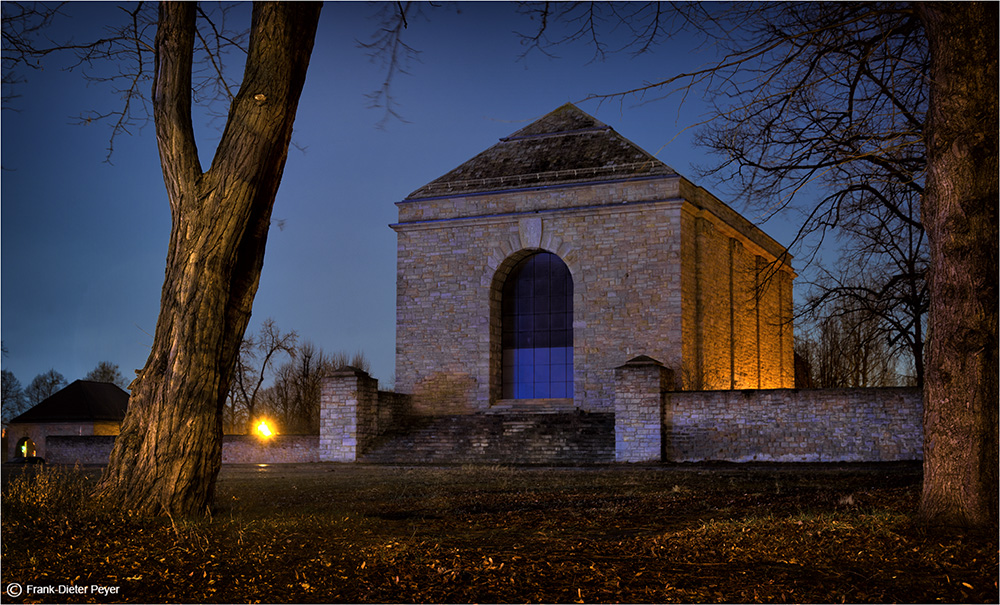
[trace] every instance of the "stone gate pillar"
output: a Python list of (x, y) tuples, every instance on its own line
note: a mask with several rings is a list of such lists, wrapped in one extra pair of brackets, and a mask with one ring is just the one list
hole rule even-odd
[(615, 380), (615, 462), (639, 462), (660, 461), (662, 457), (663, 395), (673, 383), (673, 372), (654, 359), (643, 355), (634, 358), (614, 370)]
[(374, 420), (377, 413), (378, 397), (378, 381), (370, 377), (365, 371), (346, 366), (335, 371), (324, 382), (321, 389), (319, 456), (320, 461), (339, 462), (355, 462), (372, 436)]

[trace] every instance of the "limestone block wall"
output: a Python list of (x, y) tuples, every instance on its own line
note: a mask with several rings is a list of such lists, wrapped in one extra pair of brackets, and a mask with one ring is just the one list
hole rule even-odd
[(419, 411), (450, 413), (484, 411), (500, 401), (500, 294), (506, 275), (517, 262), (536, 250), (552, 251), (566, 263), (573, 277), (574, 403), (580, 410), (609, 413), (613, 407), (613, 368), (641, 351), (672, 365), (681, 364), (680, 211), (676, 178), (582, 187), (561, 187), (429, 200), (412, 200), (400, 203), (400, 223), (393, 226), (398, 234), (396, 389), (414, 394), (414, 407)]
[[(306, 463), (319, 461), (318, 435), (279, 435), (263, 440), (254, 435), (225, 435), (223, 439), (222, 452), (222, 464), (244, 463), (249, 464)], [(105, 435), (53, 435), (46, 438), (46, 462), (52, 464), (107, 464), (114, 444), (115, 436)]]
[(224, 435), (222, 447), (222, 464), (233, 463), (257, 464), (296, 463), (319, 462), (319, 435), (275, 435), (267, 439), (262, 439), (255, 435)]
[[(266, 440), (261, 439), (255, 435), (225, 435), (222, 439), (222, 464), (273, 464), (315, 462), (319, 462), (319, 435), (277, 435)], [(115, 443), (115, 437), (110, 435), (53, 435), (46, 439), (45, 449), (48, 455), (44, 460), (50, 464), (107, 464)]]
[(794, 387), (792, 315), (792, 281), (794, 276), (787, 259), (781, 260), (783, 249), (757, 230), (755, 239), (746, 234), (750, 227), (726, 223), (708, 209), (686, 202), (681, 219), (683, 242), (682, 266), (684, 359), (680, 369), (683, 388), (689, 390), (787, 388)]
[(353, 462), (381, 435), (400, 422), (401, 418), (408, 414), (410, 398), (402, 394), (378, 391), (378, 381), (363, 371), (352, 367), (345, 367), (335, 372), (324, 381), (321, 391), (320, 430), (318, 441), (318, 457), (319, 461)]
[[(349, 370), (329, 379), (323, 390), (323, 427), (320, 435), (279, 435), (264, 443), (254, 436), (224, 436), (222, 454), (224, 463), (299, 463), (320, 461), (421, 462), (447, 463), (490, 462), (552, 464), (665, 461), (670, 462), (726, 461), (739, 462), (869, 462), (923, 459), (922, 402), (919, 388), (671, 392), (671, 372), (654, 360), (640, 357), (616, 369), (615, 413), (494, 414), (456, 415), (414, 418), (407, 415), (408, 396), (377, 391), (377, 382), (361, 371)], [(114, 435), (51, 435), (41, 442), (48, 462), (58, 464), (106, 464), (114, 441)], [(379, 439), (388, 429), (410, 429), (387, 442)]]
[(45, 456), (46, 462), (50, 464), (83, 465), (96, 464), (107, 465), (116, 436), (104, 435), (53, 435), (46, 438), (45, 449), (47, 456)]
[(884, 388), (880, 389), (847, 389), (675, 392), (665, 393), (663, 445), (665, 460), (676, 462), (719, 460), (739, 462), (760, 461), (791, 462), (834, 462), (914, 460), (923, 458), (922, 404), (921, 390), (913, 388)]

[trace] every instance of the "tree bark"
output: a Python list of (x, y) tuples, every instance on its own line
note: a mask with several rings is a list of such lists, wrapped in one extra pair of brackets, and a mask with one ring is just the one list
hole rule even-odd
[(221, 463), (222, 414), (241, 340), (248, 324), (262, 266), (271, 212), (283, 171), (300, 93), (304, 84), (321, 7), (312, 3), (254, 3), (249, 48), (242, 85), (230, 108), (226, 126), (209, 171), (201, 171), (191, 118), (191, 75), (197, 5), (188, 2), (162, 3), (155, 43), (155, 73), (152, 95), (158, 147), (172, 216), (172, 224), (160, 310), (151, 355), (133, 383), (129, 409), (99, 488), (102, 495), (119, 501), (124, 508), (147, 514), (186, 516), (203, 513), (213, 497), (215, 482)]
[(998, 230), (997, 226), (998, 184), (998, 12), (996, 3), (914, 3), (925, 25), (931, 52), (930, 89), (927, 131), (928, 169), (921, 213), (930, 243), (930, 301), (924, 400), (924, 482), (919, 516), (928, 524), (989, 528), (997, 523), (998, 505), (998, 310)]

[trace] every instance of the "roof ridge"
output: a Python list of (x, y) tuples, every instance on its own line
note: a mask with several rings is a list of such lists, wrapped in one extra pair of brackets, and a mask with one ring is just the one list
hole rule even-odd
[(607, 125), (603, 125), (564, 131), (560, 131), (532, 134), (522, 135), (518, 136), (512, 135), (505, 137), (498, 139), (503, 142), (554, 137), (574, 135), (583, 133), (605, 131), (610, 131), (614, 132), (613, 128)]

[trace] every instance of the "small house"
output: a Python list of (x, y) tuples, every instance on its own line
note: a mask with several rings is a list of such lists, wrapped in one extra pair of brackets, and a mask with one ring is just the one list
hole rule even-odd
[(77, 380), (11, 420), (7, 428), (7, 459), (35, 456), (46, 458), (46, 442), (49, 436), (118, 436), (127, 408), (130, 394), (113, 384), (93, 381)]

